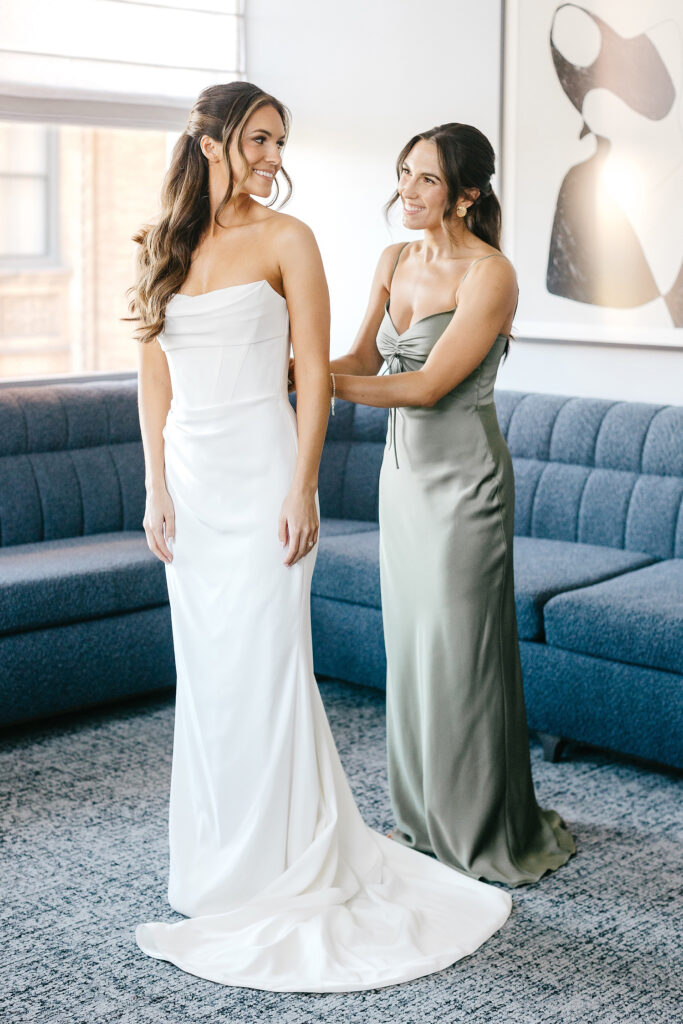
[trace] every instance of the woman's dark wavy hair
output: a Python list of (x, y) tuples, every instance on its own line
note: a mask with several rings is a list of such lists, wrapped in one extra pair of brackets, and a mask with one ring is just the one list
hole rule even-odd
[[(483, 133), (473, 126), (460, 123), (447, 123), (413, 136), (400, 152), (396, 164), (397, 180), (401, 175), (403, 164), (415, 145), (422, 140), (433, 141), (437, 148), (439, 163), (447, 188), (447, 198), (442, 218), (444, 228), (451, 238), (451, 226), (458, 201), (472, 189), (477, 189), (480, 193), (468, 210), (464, 220), (467, 227), (472, 233), (496, 249), (500, 249), (501, 209), (499, 201), (491, 186), (491, 178), (495, 171), (495, 154), (490, 142)], [(386, 216), (400, 197), (396, 190), (385, 206)], [(507, 356), (509, 340), (504, 351)]]
[[(286, 141), (291, 120), (289, 111), (282, 103), (253, 84), (239, 81), (211, 86), (202, 91), (191, 109), (186, 129), (176, 142), (161, 190), (161, 212), (156, 224), (143, 226), (132, 238), (138, 245), (135, 284), (128, 289), (130, 316), (121, 319), (140, 322), (133, 335), (141, 342), (152, 342), (163, 329), (166, 305), (172, 295), (180, 288), (188, 273), (192, 254), (209, 222), (210, 210), (208, 199), (209, 163), (199, 147), (202, 136), (207, 135), (221, 144), (228, 175), (228, 186), (213, 218), (218, 224), (220, 214), (248, 177), (248, 172), (235, 182), (228, 154), (230, 143), (236, 137), (238, 151), (244, 159), (242, 140), (246, 124), (255, 111), (265, 106), (274, 106), (283, 121)], [(293, 183), (283, 167), (281, 172), (289, 188), (282, 205), (289, 200)], [(279, 197), (279, 186), (276, 180), (276, 193), (268, 205), (273, 205)]]

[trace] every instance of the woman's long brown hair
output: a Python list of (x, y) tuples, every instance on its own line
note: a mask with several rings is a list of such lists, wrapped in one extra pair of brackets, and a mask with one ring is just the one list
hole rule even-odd
[[(248, 170), (241, 180), (235, 182), (228, 154), (230, 143), (236, 137), (238, 151), (244, 160), (242, 140), (245, 126), (255, 111), (265, 106), (274, 106), (283, 121), (286, 139), (289, 130), (290, 113), (282, 103), (253, 84), (241, 81), (207, 87), (201, 92), (190, 112), (186, 129), (176, 142), (161, 190), (161, 213), (155, 224), (143, 226), (132, 238), (138, 245), (135, 284), (128, 289), (130, 316), (121, 319), (140, 323), (133, 335), (141, 342), (152, 342), (163, 330), (166, 305), (173, 294), (179, 290), (188, 273), (192, 254), (209, 223), (210, 213), (208, 194), (208, 162), (200, 147), (201, 136), (207, 135), (221, 144), (228, 175), (228, 186), (213, 218), (218, 224), (220, 213), (248, 178)], [(290, 198), (292, 190), (291, 180), (285, 170), (280, 169), (289, 189), (282, 204)], [(276, 192), (269, 206), (279, 198), (279, 187), (276, 180)]]

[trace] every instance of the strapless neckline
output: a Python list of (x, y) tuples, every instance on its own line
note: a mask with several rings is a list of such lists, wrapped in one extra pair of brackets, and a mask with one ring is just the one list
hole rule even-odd
[(226, 286), (193, 295), (177, 292), (172, 295), (167, 304), (167, 306), (173, 301), (180, 299), (190, 299), (195, 300), (210, 297), (225, 292), (236, 289), (252, 287), (265, 284), (274, 295), (286, 302), (285, 297), (275, 290), (267, 279), (259, 279), (259, 280)]

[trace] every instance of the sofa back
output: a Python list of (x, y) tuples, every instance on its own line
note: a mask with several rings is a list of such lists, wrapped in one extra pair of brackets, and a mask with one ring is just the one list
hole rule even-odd
[(0, 546), (6, 546), (59, 538), (122, 530), (141, 530), (145, 504), (144, 463), (137, 408), (137, 380), (132, 380), (48, 385), (0, 389)]
[(385, 446), (387, 411), (337, 400), (334, 415), (329, 418), (319, 477), (319, 494), (321, 515), (338, 518), (373, 521), (378, 520), (378, 480)]
[[(495, 396), (499, 421), (514, 459), (516, 486), (515, 532), (522, 535), (580, 542), (647, 552), (658, 558), (683, 557), (683, 406), (660, 406), (497, 390)], [(137, 382), (128, 380), (0, 389), (0, 546), (112, 531), (141, 529), (145, 503), (144, 464), (137, 408)], [(322, 515), (376, 522), (378, 515), (378, 479), (385, 444), (387, 411), (338, 401), (334, 418), (330, 416), (320, 472), (320, 501)]]
[(514, 459), (516, 486), (515, 532), (521, 535), (571, 541), (644, 552), (663, 559), (683, 556), (683, 407), (500, 391), (495, 396), (499, 421)]
[[(515, 532), (520, 535), (579, 542), (646, 552), (658, 558), (683, 557), (683, 407), (611, 401), (497, 390), (495, 396), (499, 422), (513, 457), (516, 485)], [(356, 519), (377, 519), (377, 481), (385, 442), (387, 411), (337, 402), (335, 417), (330, 417), (320, 475), (321, 510), (324, 515)]]

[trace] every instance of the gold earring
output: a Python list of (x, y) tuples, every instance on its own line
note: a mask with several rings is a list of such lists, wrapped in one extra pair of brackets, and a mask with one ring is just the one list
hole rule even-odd
[(464, 217), (467, 213), (467, 207), (461, 204), (456, 207), (456, 212), (459, 217)]

